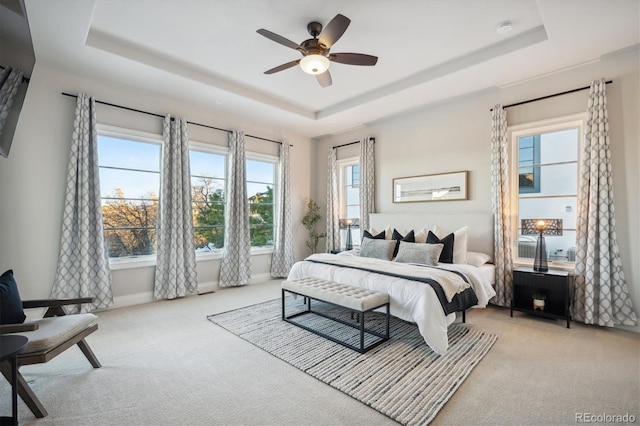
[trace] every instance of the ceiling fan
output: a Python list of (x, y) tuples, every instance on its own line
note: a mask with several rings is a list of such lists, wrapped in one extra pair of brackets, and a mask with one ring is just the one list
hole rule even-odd
[(350, 23), (350, 19), (338, 13), (327, 25), (324, 29), (319, 22), (312, 22), (307, 25), (307, 29), (312, 38), (306, 40), (299, 44), (265, 29), (260, 29), (256, 32), (273, 41), (300, 52), (303, 58), (289, 62), (265, 71), (265, 74), (271, 74), (285, 70), (299, 64), (304, 72), (314, 75), (322, 87), (329, 87), (332, 83), (332, 79), (328, 69), (330, 62), (334, 62), (351, 65), (368, 66), (374, 66), (379, 58), (375, 56), (357, 53), (330, 53), (330, 49), (334, 44), (343, 35)]

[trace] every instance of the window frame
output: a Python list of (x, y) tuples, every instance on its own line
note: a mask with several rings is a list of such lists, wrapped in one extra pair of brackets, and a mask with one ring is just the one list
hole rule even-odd
[[(338, 181), (339, 189), (338, 193), (339, 201), (340, 218), (345, 218), (347, 215), (346, 193), (347, 183), (345, 169), (350, 166), (356, 165), (361, 166), (359, 155), (346, 158), (335, 161), (338, 168)], [(347, 235), (346, 234), (346, 230), (340, 229), (340, 247), (344, 247), (343, 238), (346, 242)], [(353, 247), (360, 247), (360, 238), (353, 238)], [(360, 227), (353, 227), (352, 230), (356, 229), (360, 231), (360, 236), (362, 235), (362, 231)], [(361, 186), (361, 180), (359, 175), (359, 181), (358, 186)], [(358, 200), (358, 206), (360, 210), (360, 203)]]
[[(226, 190), (228, 177), (229, 157), (229, 151), (228, 147), (203, 142), (194, 140), (189, 140), (189, 153), (193, 149), (197, 151), (225, 156), (225, 170), (223, 170), (225, 187), (225, 198), (226, 196)], [(207, 260), (220, 259), (224, 250), (224, 246), (223, 248), (210, 251), (211, 252), (196, 252), (196, 261), (203, 261)], [(190, 170), (190, 179), (192, 175)], [(225, 202), (225, 211), (226, 209), (226, 200)]]
[[(102, 136), (111, 137), (134, 141), (159, 145), (160, 153), (159, 176), (161, 176), (162, 160), (162, 145), (163, 141), (162, 136), (154, 133), (147, 132), (99, 123), (97, 123), (96, 128), (98, 136)], [(155, 266), (156, 262), (157, 254), (155, 253), (151, 255), (143, 255), (119, 257), (108, 257), (110, 269), (115, 270), (142, 267), (151, 266)], [(159, 179), (158, 192), (158, 197), (160, 190), (160, 181)], [(103, 194), (100, 194), (101, 201), (103, 198)], [(98, 158), (98, 164), (101, 162)]]
[[(519, 201), (519, 183), (518, 138), (529, 135), (549, 133), (572, 129), (577, 129), (578, 135), (576, 162), (577, 167), (576, 180), (576, 194), (556, 194), (548, 196), (537, 196), (538, 192), (534, 193), (526, 191), (522, 194), (532, 195), (532, 198), (548, 198), (575, 197), (578, 206), (579, 190), (578, 186), (581, 167), (581, 155), (584, 142), (587, 118), (586, 112), (584, 112), (521, 124), (507, 127), (507, 137), (510, 142), (510, 163), (511, 193), (512, 249), (514, 266), (533, 266), (534, 259), (518, 257)], [(548, 260), (548, 262), (553, 268), (574, 271), (575, 262), (566, 261)], [(564, 230), (577, 231), (574, 229), (564, 227)], [(542, 168), (547, 165), (541, 164)]]
[(280, 159), (279, 156), (261, 153), (247, 151), (245, 155), (245, 164), (247, 160), (259, 161), (272, 163), (274, 166), (273, 181), (273, 219), (272, 228), (274, 245), (268, 246), (251, 246), (251, 254), (259, 254), (272, 253), (275, 245), (275, 241), (276, 223), (279, 211), (279, 190), (278, 186), (279, 182), (279, 163)]

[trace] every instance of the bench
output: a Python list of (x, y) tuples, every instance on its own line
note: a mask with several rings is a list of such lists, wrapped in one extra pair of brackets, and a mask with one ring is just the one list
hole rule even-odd
[[(301, 279), (282, 281), (282, 319), (286, 321), (358, 352), (364, 353), (389, 339), (389, 298), (388, 294), (383, 293), (315, 278), (301, 278)], [(320, 331), (290, 319), (307, 314), (313, 314), (321, 316), (359, 330), (359, 346), (352, 345)], [(352, 316), (356, 313), (358, 324), (341, 319), (313, 309), (311, 303), (312, 299), (350, 310)], [(365, 313), (378, 309), (386, 306), (386, 333), (381, 333), (374, 330), (365, 328)], [(302, 296), (306, 304), (306, 310), (288, 315), (286, 313), (285, 297), (287, 292), (296, 295)], [(365, 333), (375, 336), (379, 338), (365, 347)]]

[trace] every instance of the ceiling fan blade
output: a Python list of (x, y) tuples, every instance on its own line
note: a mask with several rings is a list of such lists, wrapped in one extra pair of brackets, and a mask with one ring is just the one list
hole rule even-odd
[(264, 72), (264, 74), (271, 74), (279, 72), (290, 68), (299, 64), (300, 60), (296, 60), (281, 65), (273, 68)]
[(332, 85), (332, 79), (329, 70), (328, 70), (321, 74), (317, 74), (316, 77), (317, 80), (322, 87), (325, 88)]
[(329, 48), (343, 35), (350, 23), (350, 19), (338, 13), (324, 28), (319, 36), (319, 40), (320, 44), (325, 46), (325, 48)]
[(333, 53), (329, 55), (329, 60), (334, 62), (346, 64), (350, 65), (369, 66), (373, 66), (377, 64), (378, 57), (370, 55), (355, 53)]
[(265, 29), (258, 29), (257, 33), (267, 38), (280, 44), (295, 50), (301, 49), (300, 45), (292, 41), (272, 32)]

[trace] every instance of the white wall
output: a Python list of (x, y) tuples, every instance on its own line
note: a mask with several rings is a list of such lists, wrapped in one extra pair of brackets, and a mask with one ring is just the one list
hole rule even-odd
[[(9, 159), (0, 158), (0, 270), (14, 269), (22, 299), (49, 297), (56, 271), (69, 151), (74, 117), (75, 99), (60, 94), (84, 92), (99, 100), (151, 112), (183, 117), (190, 121), (227, 129), (237, 129), (249, 134), (272, 139), (287, 138), (293, 146), (291, 150), (292, 201), (294, 224), (294, 252), (299, 259), (305, 256), (305, 229), (299, 222), (304, 213), (304, 203), (310, 192), (310, 142), (308, 138), (285, 133), (257, 120), (253, 122), (226, 115), (221, 111), (214, 111), (112, 82), (97, 81), (92, 78), (41, 66), (36, 64), (19, 121)], [(112, 271), (114, 296), (117, 306), (150, 301), (153, 289), (154, 266), (130, 269), (120, 269)], [(162, 119), (103, 105), (97, 105), (97, 118), (101, 123), (161, 134)], [(227, 133), (189, 125), (190, 138), (196, 140), (225, 146)], [(198, 261), (198, 282), (218, 286), (219, 260)], [(268, 277), (271, 255), (252, 256), (252, 274), (254, 281)], [(247, 137), (247, 149), (277, 155), (278, 145)]]
[[(499, 88), (413, 111), (391, 118), (371, 123), (365, 128), (336, 136), (317, 138), (313, 154), (316, 159), (314, 197), (325, 211), (327, 156), (328, 147), (362, 139), (366, 136), (376, 137), (376, 211), (384, 213), (401, 212), (491, 212), (490, 171), (490, 142), (491, 108), (498, 103), (505, 105), (589, 85), (591, 81), (602, 77), (614, 80), (613, 84), (607, 85), (607, 97), (610, 129), (617, 232), (624, 270), (635, 309), (640, 315), (640, 205), (638, 191), (640, 187), (640, 129), (638, 117), (640, 117), (639, 61), (637, 48), (603, 58), (598, 62), (586, 66)], [(394, 204), (392, 200), (392, 178), (457, 171), (469, 170), (469, 199), (465, 201), (430, 202)], [(588, 90), (507, 109), (508, 124), (513, 125), (584, 112), (587, 106)], [(639, 325), (633, 330), (640, 331)]]

